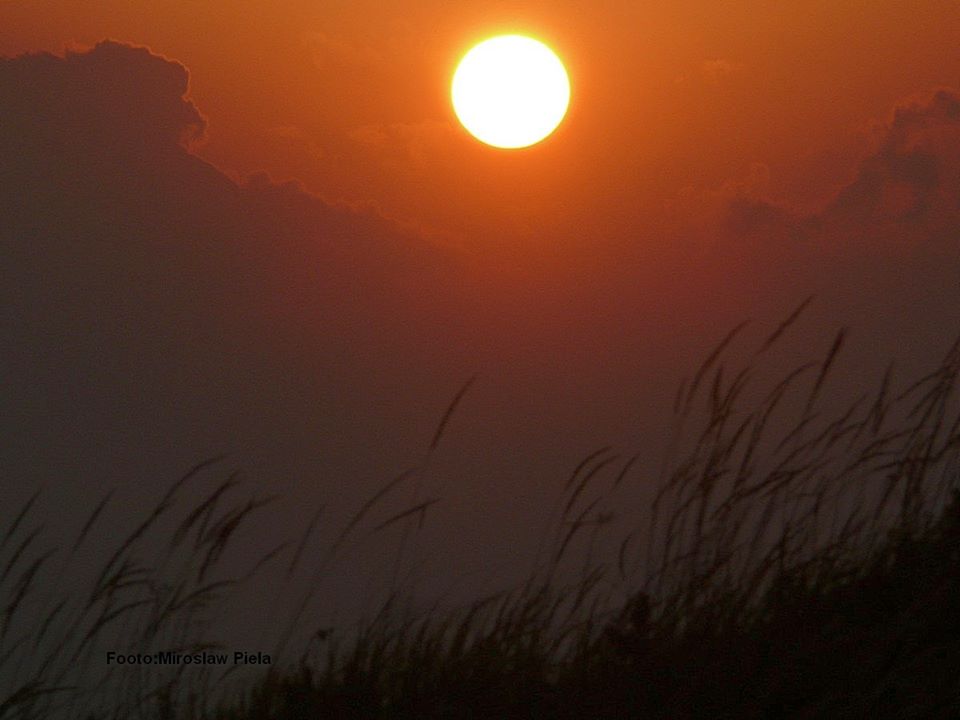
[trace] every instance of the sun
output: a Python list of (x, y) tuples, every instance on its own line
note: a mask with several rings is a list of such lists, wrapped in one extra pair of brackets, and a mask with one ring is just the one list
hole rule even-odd
[(502, 35), (485, 40), (472, 48), (461, 60), (453, 76), (451, 94), (454, 111), (462, 124), (473, 136), (485, 143), (500, 148), (523, 148), (541, 141), (553, 132), (565, 116), (570, 101), (570, 84), (566, 70), (557, 55), (543, 43), (523, 35)]

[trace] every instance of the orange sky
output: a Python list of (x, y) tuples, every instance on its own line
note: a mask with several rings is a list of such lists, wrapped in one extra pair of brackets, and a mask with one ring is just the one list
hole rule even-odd
[[(565, 476), (585, 455), (608, 442), (643, 457), (643, 482), (657, 476), (676, 386), (735, 324), (752, 317), (752, 338), (763, 337), (808, 295), (818, 295), (773, 371), (822, 356), (840, 325), (854, 328), (844, 391), (859, 391), (895, 357), (909, 356), (902, 378), (937, 361), (960, 323), (960, 91), (960, 7), (956, 0), (897, 1), (585, 2), (550, 0), (504, 2), (240, 0), (0, 0), (0, 57), (47, 49), (59, 57), (0, 61), (0, 245), (11, 250), (0, 267), (0, 364), (11, 400), (3, 431), (15, 438), (0, 461), (26, 483), (66, 477), (79, 497), (115, 478), (150, 491), (199, 459), (224, 450), (307, 507), (321, 495), (353, 509), (399, 470), (419, 462), (446, 404), (467, 377), (477, 377), (431, 466), (426, 487), (449, 502), (439, 534), (470, 530), (477, 568), (498, 554), (512, 559)], [(567, 119), (547, 141), (526, 150), (500, 151), (481, 144), (457, 125), (447, 91), (456, 61), (476, 40), (505, 31), (530, 33), (552, 45), (571, 71), (572, 101)], [(203, 144), (190, 148), (229, 179), (176, 144), (175, 132), (199, 125), (198, 111), (209, 120)], [(295, 179), (326, 200), (381, 209), (357, 214), (252, 174), (265, 171), (276, 181)]]
[[(301, 0), (159, 3), (136, 0), (94, 0), (80, 4), (51, 0), (10, 0), (0, 3), (0, 54), (92, 44), (106, 37), (142, 44), (185, 64), (191, 70), (191, 96), (210, 121), (208, 142), (199, 153), (236, 178), (263, 169), (277, 179), (295, 177), (323, 196), (377, 204), (390, 215), (451, 234), (483, 252), (492, 243), (577, 243), (589, 227), (591, 246), (601, 237), (637, 236), (687, 211), (727, 185), (803, 208), (814, 208), (850, 179), (858, 160), (870, 149), (870, 124), (884, 120), (902, 98), (956, 82), (960, 68), (960, 10), (953, 0), (854, 2), (799, 1), (790, 3), (622, 2), (506, 2), (385, 4), (368, 0), (315, 3)], [(548, 142), (525, 151), (502, 153), (480, 145), (457, 126), (447, 100), (448, 82), (457, 58), (478, 38), (504, 30), (529, 32), (551, 43), (566, 61), (573, 81), (573, 103), (566, 122)]]

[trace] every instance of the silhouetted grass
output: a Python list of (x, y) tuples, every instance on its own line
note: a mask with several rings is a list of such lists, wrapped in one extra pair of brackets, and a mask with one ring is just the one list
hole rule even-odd
[[(224, 480), (177, 523), (162, 553), (144, 561), (145, 538), (164, 520), (187, 484), (209, 465), (200, 465), (177, 482), (101, 567), (88, 595), (51, 600), (23, 626), (16, 623), (40, 573), (57, 554), (39, 547), (43, 527), (33, 523), (36, 495), (11, 513), (10, 526), (0, 538), (0, 587), (4, 593), (0, 632), (0, 718), (183, 718), (217, 720), (329, 718), (609, 718), (954, 717), (960, 706), (960, 502), (956, 461), (960, 422), (955, 395), (960, 347), (955, 343), (932, 372), (900, 390), (889, 368), (877, 388), (840, 407), (827, 391), (847, 337), (842, 329), (820, 357), (798, 365), (765, 385), (758, 379), (764, 358), (799, 318), (809, 299), (759, 344), (742, 368), (725, 359), (744, 326), (729, 333), (677, 393), (672, 422), (677, 431), (648, 513), (638, 510), (632, 527), (622, 523), (629, 510), (606, 502), (627, 482), (642, 482), (636, 456), (605, 447), (586, 457), (566, 479), (548, 544), (526, 582), (455, 610), (411, 613), (399, 591), (391, 594), (376, 614), (351, 632), (317, 627), (296, 657), (288, 652), (330, 562), (365, 523), (373, 535), (403, 524), (405, 538), (436, 499), (419, 499), (375, 522), (371, 514), (391, 492), (417, 475), (414, 469), (388, 482), (356, 512), (315, 567), (317, 574), (278, 636), (279, 662), (240, 686), (204, 671), (153, 677), (125, 668), (107, 678), (87, 678), (90, 655), (110, 631), (131, 650), (205, 647), (203, 620), (224, 593), (242, 593), (243, 583), (277, 557), (290, 577), (321, 518), (319, 510), (298, 542), (278, 544), (236, 577), (220, 574), (224, 552), (247, 518), (270, 500), (222, 505), (237, 481)], [(435, 450), (468, 382), (445, 412), (427, 453)], [(111, 498), (98, 504), (77, 535), (80, 547)], [(29, 647), (38, 648), (37, 662), (8, 674)]]

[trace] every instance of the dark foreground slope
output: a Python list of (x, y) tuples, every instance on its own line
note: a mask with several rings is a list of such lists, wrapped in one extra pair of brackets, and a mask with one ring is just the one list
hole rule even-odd
[[(651, 503), (650, 526), (627, 532), (613, 553), (591, 555), (599, 531), (612, 521), (603, 474), (614, 474), (614, 488), (633, 466), (605, 448), (584, 459), (567, 481), (552, 546), (525, 584), (454, 610), (415, 611), (402, 590), (391, 591), (376, 616), (356, 626), (331, 629), (311, 611), (312, 588), (292, 616), (278, 617), (275, 607), (260, 607), (257, 622), (278, 627), (272, 665), (246, 673), (207, 667), (117, 667), (102, 662), (107, 652), (199, 651), (218, 647), (209, 632), (225, 601), (243, 599), (252, 579), (273, 583), (302, 565), (313, 523), (301, 539), (231, 556), (249, 521), (269, 500), (236, 501), (237, 479), (215, 479), (217, 462), (203, 463), (175, 483), (146, 517), (121, 532), (106, 527), (111, 494), (95, 507), (68, 545), (48, 550), (36, 495), (4, 517), (0, 544), (0, 719), (143, 720), (294, 720), (322, 718), (825, 718), (945, 718), (960, 715), (960, 491), (957, 473), (960, 419), (955, 390), (960, 364), (960, 345), (956, 343), (936, 370), (897, 394), (886, 377), (870, 403), (861, 398), (835, 416), (813, 410), (832, 355), (814, 369), (796, 425), (770, 431), (769, 419), (796, 373), (792, 372), (745, 412), (736, 402), (744, 384), (722, 382), (722, 363), (705, 391), (706, 411), (692, 413), (698, 382), (679, 405), (679, 423), (692, 425), (693, 444), (686, 447)], [(404, 473), (364, 504), (328, 551), (333, 558), (358, 536), (394, 544), (393, 531), (415, 532), (429, 502), (378, 519), (385, 498), (409, 477)], [(117, 549), (104, 556), (86, 538), (105, 531)], [(309, 565), (319, 574), (327, 561), (313, 554)], [(706, 362), (696, 377), (707, 377), (719, 353)], [(277, 600), (299, 591), (277, 585)]]
[(955, 500), (936, 524), (919, 537), (893, 535), (873, 558), (844, 566), (796, 568), (783, 574), (751, 613), (743, 613), (735, 594), (679, 615), (650, 620), (645, 599), (632, 602), (621, 618), (559, 662), (551, 660), (552, 645), (538, 632), (548, 598), (532, 599), (469, 647), (441, 641), (442, 622), (423, 634), (411, 629), (370, 634), (335, 670), (314, 674), (309, 667), (264, 681), (238, 707), (215, 714), (220, 719), (391, 718), (593, 718), (783, 718), (919, 718), (956, 717), (960, 708), (960, 504)]
[[(960, 716), (960, 497), (957, 469), (960, 421), (955, 393), (960, 357), (956, 343), (935, 371), (897, 392), (887, 373), (878, 391), (830, 413), (818, 396), (844, 336), (841, 332), (824, 362), (802, 365), (742, 410), (743, 372), (724, 375), (723, 346), (703, 364), (686, 394), (678, 395), (679, 424), (687, 423), (694, 441), (682, 452), (653, 501), (649, 533), (628, 533), (609, 562), (585, 566), (577, 581), (563, 585), (556, 569), (579, 531), (600, 528), (611, 516), (589, 494), (589, 485), (609, 469), (620, 480), (630, 467), (602, 450), (585, 460), (569, 479), (553, 563), (517, 591), (478, 602), (460, 613), (402, 621), (389, 607), (352, 642), (340, 648), (320, 637), (295, 670), (274, 673), (253, 688), (242, 702), (213, 715), (236, 720), (360, 717), (403, 718), (783, 718), (943, 718)], [(794, 396), (799, 419), (773, 431), (770, 419), (805, 369), (811, 370), (809, 385)], [(625, 581), (635, 547), (645, 551), (645, 571)], [(626, 602), (604, 589), (633, 587)]]

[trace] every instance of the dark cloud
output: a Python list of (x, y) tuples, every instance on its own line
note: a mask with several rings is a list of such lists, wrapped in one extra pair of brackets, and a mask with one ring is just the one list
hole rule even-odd
[[(418, 394), (430, 419), (457, 381), (446, 387), (434, 377), (453, 360), (462, 306), (462, 270), (457, 259), (371, 210), (327, 203), (294, 183), (276, 184), (261, 174), (239, 185), (187, 150), (206, 128), (200, 112), (186, 97), (188, 77), (185, 67), (141, 48), (105, 41), (89, 51), (32, 55), (0, 61), (0, 235), (5, 259), (0, 270), (4, 402), (3, 432), (16, 439), (2, 459), (27, 485), (64, 475), (74, 478), (76, 488), (144, 471), (143, 457), (164, 458), (148, 473), (159, 482), (205, 454), (236, 449), (250, 466), (271, 457), (292, 475), (314, 471), (328, 461), (333, 471), (348, 453), (355, 414), (370, 411), (372, 426), (394, 423)], [(399, 463), (400, 446), (430, 434), (426, 421), (407, 425), (384, 443), (383, 464)], [(371, 467), (382, 459), (352, 458)]]
[(159, 148), (200, 139), (205, 129), (205, 121), (195, 106), (185, 98), (189, 74), (183, 66), (153, 54), (145, 48), (137, 48), (114, 42), (103, 42), (87, 52), (68, 51), (63, 58), (44, 53), (0, 60), (0, 94), (3, 98), (4, 143), (13, 143), (27, 139), (60, 143)]
[(845, 235), (848, 241), (868, 235), (878, 240), (956, 243), (960, 233), (960, 93), (942, 88), (926, 98), (898, 106), (890, 121), (877, 127), (877, 148), (860, 163), (853, 180), (843, 187), (832, 201), (819, 212), (803, 217), (778, 204), (749, 193), (737, 192), (728, 201), (726, 207), (727, 229), (735, 235), (788, 232), (795, 237), (831, 236), (831, 242), (842, 241), (836, 236)]
[(960, 94), (951, 90), (940, 90), (924, 101), (917, 101), (897, 108), (890, 124), (883, 128), (878, 149), (861, 164), (855, 180), (844, 189), (823, 214), (829, 220), (874, 230), (878, 225), (892, 226), (900, 230), (924, 229), (939, 233), (960, 228)]

